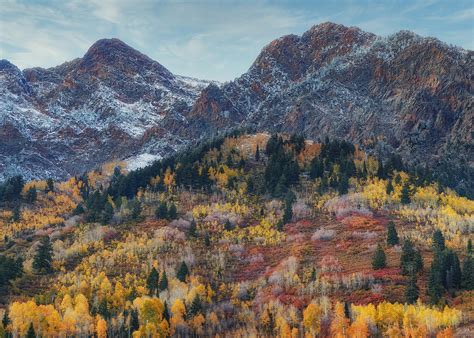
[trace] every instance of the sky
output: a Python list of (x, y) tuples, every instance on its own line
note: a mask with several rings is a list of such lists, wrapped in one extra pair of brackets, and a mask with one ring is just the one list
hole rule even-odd
[(355, 26), (384, 37), (400, 30), (410, 30), (423, 36), (432, 36), (448, 43), (472, 50), (474, 49), (474, 0), (439, 1), (433, 0), (419, 0), (311, 1), (237, 1), (87, 0), (0, 0), (0, 59), (7, 59), (22, 69), (32, 67), (51, 67), (82, 56), (95, 41), (102, 38), (118, 38), (160, 63), (174, 73), (208, 80), (229, 81), (239, 76), (248, 69), (263, 47), (274, 39), (287, 34), (301, 34), (315, 24), (330, 21), (348, 26)]

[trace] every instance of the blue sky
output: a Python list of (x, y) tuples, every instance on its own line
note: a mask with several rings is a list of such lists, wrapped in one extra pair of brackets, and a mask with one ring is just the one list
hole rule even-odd
[(35, 66), (48, 67), (82, 56), (95, 41), (101, 38), (116, 37), (161, 63), (176, 74), (223, 81), (233, 79), (247, 70), (262, 48), (273, 39), (286, 34), (300, 34), (315, 24), (330, 21), (350, 26), (356, 26), (379, 35), (385, 36), (403, 29), (411, 30), (423, 36), (434, 36), (443, 41), (469, 49), (474, 49), (474, 0), (441, 1), (429, 0), (398, 1), (393, 0), (335, 1), (216, 1), (86, 0), (40, 1), (0, 0), (0, 58), (6, 58), (22, 69)]

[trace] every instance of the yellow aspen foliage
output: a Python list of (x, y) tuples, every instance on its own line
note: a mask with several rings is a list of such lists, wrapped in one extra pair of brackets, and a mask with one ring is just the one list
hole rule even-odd
[(66, 293), (63, 298), (59, 306), (61, 311), (64, 315), (64, 312), (67, 310), (65, 309), (71, 308), (73, 307), (72, 303), (72, 299), (70, 295), (67, 293)]
[(337, 302), (335, 305), (334, 312), (334, 317), (331, 323), (330, 329), (331, 331), (332, 336), (335, 337), (339, 338), (346, 337), (348, 328), (349, 326), (349, 320), (346, 318), (344, 310), (344, 306), (341, 302)]
[(107, 336), (107, 324), (105, 320), (99, 315), (97, 315), (96, 318), (96, 332), (97, 338), (106, 338)]
[(167, 320), (165, 319), (163, 319), (160, 324), (159, 327), (159, 332), (165, 337), (169, 337), (171, 334), (171, 332), (169, 324)]
[(437, 333), (436, 338), (450, 338), (454, 337), (453, 331), (451, 327), (449, 327)]
[(208, 282), (206, 289), (206, 302), (210, 304), (212, 303), (212, 299), (215, 293), (214, 292), (212, 289), (211, 285)]
[(313, 303), (310, 303), (303, 312), (303, 325), (307, 333), (311, 336), (315, 336), (319, 334), (321, 326), (321, 320), (322, 310), (320, 306)]
[(190, 325), (197, 334), (202, 334), (203, 332), (203, 326), (205, 322), (205, 319), (203, 315), (202, 314), (198, 314), (191, 319), (190, 324)]
[(79, 334), (86, 334), (90, 332), (92, 323), (92, 318), (89, 311), (89, 305), (87, 300), (85, 296), (79, 293), (74, 299), (74, 311), (76, 315), (76, 324)]
[(390, 338), (397, 338), (403, 336), (402, 331), (397, 323), (389, 327), (388, 328), (385, 332), (385, 335)]
[(175, 180), (174, 175), (169, 167), (165, 170), (163, 181), (164, 185), (168, 188), (168, 191), (171, 191), (173, 186), (175, 185)]
[(207, 320), (208, 324), (214, 327), (215, 327), (219, 324), (219, 320), (217, 314), (215, 312), (211, 312), (208, 316)]
[(351, 325), (349, 329), (349, 333), (350, 337), (355, 338), (365, 338), (369, 337), (369, 331), (368, 326), (366, 320), (362, 317), (358, 317)]
[(11, 328), (13, 333), (20, 336), (25, 336), (31, 322), (34, 326), (38, 322), (37, 311), (37, 307), (36, 303), (32, 301), (29, 301), (25, 303), (17, 302), (13, 302), (10, 306), (9, 316), (11, 321)]
[(177, 325), (178, 325), (184, 322), (184, 315), (185, 317), (186, 309), (184, 304), (181, 299), (176, 299), (171, 308), (172, 315), (171, 320), (171, 324), (174, 329)]

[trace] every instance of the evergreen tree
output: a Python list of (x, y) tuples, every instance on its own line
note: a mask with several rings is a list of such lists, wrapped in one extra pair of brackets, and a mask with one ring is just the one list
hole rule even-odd
[(31, 322), (28, 329), (26, 336), (26, 338), (36, 338), (36, 334), (33, 326), (33, 323)]
[(79, 203), (73, 211), (73, 215), (80, 215), (84, 213), (85, 211), (82, 203)]
[(238, 169), (242, 169), (244, 168), (246, 163), (244, 158), (242, 156), (239, 161), (238, 167), (240, 168)]
[(423, 270), (424, 264), (422, 256), (419, 250), (415, 250), (413, 263), (415, 268), (415, 271), (418, 272)]
[(435, 230), (433, 234), (432, 239), (433, 250), (437, 250), (441, 251), (441, 252), (445, 250), (445, 240), (443, 235), (441, 231), (439, 230)]
[(131, 203), (131, 218), (135, 220), (138, 219), (142, 211), (142, 206), (140, 201), (136, 199), (133, 199)]
[(13, 222), (19, 222), (21, 218), (21, 214), (19, 206), (15, 206), (12, 211), (12, 215), (11, 220)]
[(52, 265), (52, 255), (53, 251), (49, 236), (44, 236), (41, 240), (36, 252), (33, 263), (33, 267), (37, 273), (48, 273), (53, 270)]
[(401, 182), (401, 178), (400, 174), (397, 174), (395, 177), (395, 182), (398, 186)]
[(467, 254), (470, 255), (471, 255), (473, 251), (472, 241), (469, 237), (467, 245)]
[(372, 259), (372, 266), (374, 270), (382, 269), (386, 267), (386, 256), (384, 251), (381, 245), (379, 243)]
[(401, 203), (406, 205), (407, 204), (411, 203), (410, 190), (408, 183), (405, 183), (402, 188), (401, 193)]
[(191, 237), (196, 237), (197, 235), (197, 228), (196, 223), (194, 219), (193, 218), (190, 224), (189, 233), (190, 238)]
[(416, 275), (415, 273), (411, 273), (409, 279), (407, 287), (405, 291), (405, 299), (406, 303), (411, 304), (415, 303), (417, 300), (419, 296), (419, 289), (417, 285), (417, 280)]
[(198, 294), (196, 294), (190, 306), (188, 313), (188, 318), (192, 318), (198, 314), (202, 312), (202, 305), (201, 300)]
[(108, 224), (112, 218), (114, 214), (114, 210), (112, 204), (109, 202), (107, 202), (104, 207), (104, 209), (102, 212), (101, 219), (101, 223), (104, 225)]
[(364, 160), (363, 165), (362, 173), (361, 174), (362, 178), (367, 178), (368, 174), (367, 165), (366, 167), (366, 163)]
[(168, 287), (168, 281), (167, 276), (165, 271), (163, 271), (159, 284), (159, 287), (160, 291), (163, 291), (167, 289)]
[(54, 182), (52, 178), (48, 178), (46, 182), (47, 186), (46, 187), (46, 192), (53, 192), (54, 190)]
[(386, 177), (386, 173), (384, 168), (382, 160), (379, 160), (379, 166), (378, 164), (377, 174), (376, 174), (378, 178), (384, 179)]
[(349, 303), (345, 301), (344, 304), (344, 313), (346, 318), (349, 319), (351, 318), (351, 314), (350, 307)]
[(392, 185), (392, 181), (393, 180), (389, 179), (386, 187), (386, 193), (389, 195), (391, 195), (394, 190), (393, 183)]
[(254, 178), (253, 180), (252, 176), (249, 176), (247, 180), (246, 191), (250, 195), (255, 193), (255, 189)]
[(441, 252), (436, 252), (430, 269), (427, 290), (427, 294), (430, 298), (430, 302), (433, 304), (437, 304), (439, 301), (443, 293), (443, 278), (442, 274), (443, 266), (443, 260)]
[(172, 203), (169, 208), (168, 211), (168, 218), (169, 220), (173, 220), (177, 218), (177, 209), (175, 204), (173, 203)]
[(423, 262), (421, 254), (415, 249), (411, 240), (407, 239), (403, 244), (402, 253), (400, 259), (400, 266), (404, 275), (410, 275), (410, 273), (415, 272), (421, 271), (423, 268)]
[(459, 258), (455, 252), (451, 250), (447, 250), (445, 254), (444, 265), (444, 273), (445, 279), (444, 284), (447, 290), (455, 289), (459, 289), (461, 286), (462, 275)]
[(467, 290), (474, 290), (474, 260), (472, 256), (467, 256), (464, 260), (463, 264), (462, 277), (462, 287)]
[(258, 163), (260, 160), (260, 152), (259, 145), (257, 145), (256, 150), (255, 157), (255, 159)]
[(11, 322), (9, 318), (8, 308), (6, 308), (2, 319), (2, 324), (5, 329), (7, 328), (7, 327), (10, 323)]
[(139, 321), (138, 311), (136, 309), (132, 309), (130, 315), (130, 332), (132, 332), (132, 333), (138, 330), (140, 326)]
[(226, 160), (226, 164), (229, 168), (233, 166), (233, 160), (231, 154), (229, 153)]
[(284, 228), (284, 224), (283, 220), (279, 220), (276, 224), (276, 229), (281, 232), (281, 230), (282, 232)]
[(165, 300), (164, 304), (163, 317), (166, 321), (170, 322), (170, 313), (167, 302)]
[(288, 223), (292, 220), (293, 216), (292, 205), (293, 201), (288, 199), (286, 200), (285, 201), (285, 206), (283, 218), (283, 224), (287, 224)]
[(148, 289), (151, 296), (155, 295), (156, 291), (158, 290), (159, 282), (159, 275), (155, 267), (153, 267), (148, 275), (146, 283), (147, 283), (147, 289)]
[(399, 238), (395, 227), (395, 223), (392, 221), (391, 220), (388, 224), (387, 233), (387, 244), (390, 246), (398, 245), (399, 243)]
[(209, 234), (207, 233), (206, 232), (205, 239), (205, 243), (206, 247), (210, 247), (211, 243)]
[(100, 315), (106, 320), (109, 320), (111, 316), (111, 312), (110, 312), (108, 303), (106, 299), (104, 298), (99, 304), (99, 306), (97, 312)]
[(187, 277), (189, 274), (189, 270), (185, 262), (183, 260), (176, 274), (177, 279), (181, 281), (181, 282), (185, 282)]
[(316, 157), (311, 161), (310, 168), (310, 178), (314, 179), (317, 178), (322, 177), (324, 174), (324, 168), (323, 163), (318, 159), (320, 158)]
[(310, 281), (316, 281), (317, 277), (317, 273), (315, 268), (313, 267), (311, 271)]
[(340, 177), (338, 185), (338, 191), (339, 195), (343, 195), (348, 193), (349, 183), (348, 178), (345, 174)]
[(36, 201), (37, 197), (37, 191), (35, 186), (31, 186), (27, 191), (26, 198), (29, 204), (30, 203), (34, 203)]
[(166, 203), (167, 202), (161, 201), (158, 207), (155, 212), (155, 217), (158, 219), (166, 219), (168, 216), (168, 209)]

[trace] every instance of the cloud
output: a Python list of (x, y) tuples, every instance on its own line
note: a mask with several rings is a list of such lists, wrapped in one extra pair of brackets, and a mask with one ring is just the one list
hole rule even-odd
[(201, 1), (197, 2), (137, 0), (72, 0), (68, 1), (52, 0), (7, 0), (0, 7), (0, 48), (1, 56), (9, 59), (20, 67), (52, 66), (83, 55), (91, 44), (103, 37), (117, 37), (161, 63), (175, 73), (217, 80), (229, 80), (246, 71), (263, 47), (272, 40), (286, 34), (300, 34), (315, 24), (326, 21), (358, 26), (365, 30), (381, 35), (391, 34), (401, 29), (410, 29), (420, 34), (440, 37), (448, 42), (472, 48), (472, 30), (473, 6), (469, 2), (429, 1), (398, 1), (382, 2), (373, 0), (361, 1), (344, 0), (337, 3), (322, 1), (271, 2), (267, 1)]

